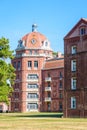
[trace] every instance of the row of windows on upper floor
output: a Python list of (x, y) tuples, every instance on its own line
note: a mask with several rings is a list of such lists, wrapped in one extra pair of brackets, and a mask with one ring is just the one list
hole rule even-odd
[[(62, 88), (63, 86), (63, 81), (61, 80), (59, 80), (59, 88)], [(51, 83), (49, 81), (47, 84), (47, 87), (51, 87)]]
[[(56, 93), (56, 96), (62, 99), (63, 97), (63, 92), (58, 92), (58, 96)], [(54, 95), (53, 91), (51, 94), (51, 92), (47, 92), (47, 95), (45, 95), (49, 98), (51, 98), (52, 94), (54, 97)]]
[[(25, 96), (29, 99), (33, 99), (31, 98), (35, 99), (39, 97), (40, 96), (36, 93), (29, 93)], [(16, 92), (14, 94), (14, 98), (19, 98), (20, 97), (20, 93)]]
[[(14, 68), (20, 70), (21, 68), (21, 62), (19, 61), (17, 62), (13, 62), (13, 64)], [(27, 63), (27, 67), (30, 68), (32, 68), (32, 61), (28, 61)], [(38, 68), (38, 61), (34, 61), (34, 67), (37, 68)]]
[[(36, 93), (27, 93), (26, 97), (28, 98), (26, 99), (36, 99), (40, 96)], [(20, 93), (18, 92), (14, 92), (14, 98), (19, 98), (20, 97)], [(58, 98), (63, 98), (63, 93), (61, 92), (59, 92), (58, 96), (60, 97)], [(51, 97), (52, 93), (50, 92), (48, 92), (46, 96), (49, 97)]]
[[(35, 79), (38, 80), (39, 78), (38, 74), (28, 74), (27, 77), (28, 80), (35, 80)], [(18, 73), (16, 77), (16, 81), (17, 79), (20, 79), (20, 75)], [(62, 86), (62, 80), (59, 80), (60, 83), (60, 86)], [(50, 81), (48, 81), (48, 87), (50, 83)], [(60, 74), (60, 78), (62, 78)], [(60, 73), (61, 74), (61, 73)]]
[[(61, 71), (59, 73), (59, 77), (62, 78), (63, 78), (63, 75)], [(51, 73), (47, 73), (47, 77), (51, 77)]]
[[(29, 84), (28, 82), (27, 87), (27, 88), (32, 89), (37, 89), (38, 88), (38, 84)], [(19, 88), (19, 83), (15, 83), (15, 84), (14, 88), (17, 89)]]
[[(28, 83), (27, 86), (27, 88), (32, 89), (37, 89), (38, 88), (38, 84), (32, 84)], [(59, 84), (59, 88), (62, 88), (63, 87), (63, 83), (60, 79)], [(19, 88), (19, 84), (17, 83), (15, 83), (15, 88)], [(51, 87), (51, 83), (49, 82), (48, 81), (47, 87)]]

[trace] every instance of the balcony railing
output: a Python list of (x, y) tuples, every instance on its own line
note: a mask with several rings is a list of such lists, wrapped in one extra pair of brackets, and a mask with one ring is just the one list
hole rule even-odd
[(51, 102), (51, 97), (45, 97), (45, 102)]
[(40, 100), (37, 98), (27, 98), (27, 101), (32, 102), (38, 102)]
[(45, 91), (51, 91), (51, 87), (45, 87)]
[(38, 91), (38, 88), (27, 88), (27, 91), (33, 92), (34, 91)]
[(46, 77), (45, 80), (47, 82), (51, 82), (51, 77)]
[(31, 79), (27, 78), (27, 81), (32, 82), (38, 82), (38, 79)]

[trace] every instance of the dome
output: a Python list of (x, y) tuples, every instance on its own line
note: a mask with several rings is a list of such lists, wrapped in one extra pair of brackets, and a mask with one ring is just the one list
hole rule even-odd
[(47, 40), (46, 36), (38, 32), (36, 28), (38, 27), (36, 26), (38, 25), (34, 24), (32, 26), (32, 32), (25, 35), (25, 37), (24, 35), (20, 41), (18, 46), (20, 47), (21, 44), (21, 47), (23, 43), (23, 47), (27, 48), (28, 49), (41, 49), (52, 50), (50, 47), (50, 43), (48, 39)]

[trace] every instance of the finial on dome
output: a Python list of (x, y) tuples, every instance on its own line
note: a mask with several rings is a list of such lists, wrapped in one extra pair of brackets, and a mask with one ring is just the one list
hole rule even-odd
[(32, 32), (37, 32), (37, 24), (33, 24), (32, 27)]

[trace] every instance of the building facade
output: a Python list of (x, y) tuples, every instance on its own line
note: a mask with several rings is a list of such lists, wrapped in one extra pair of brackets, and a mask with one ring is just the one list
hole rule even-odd
[(50, 47), (50, 43), (48, 39), (42, 34), (37, 31), (37, 25), (35, 24), (33, 25), (32, 26), (32, 32), (28, 34), (27, 34), (20, 40), (19, 41), (18, 45), (16, 49), (16, 52), (15, 57), (12, 61), (12, 63), (15, 69), (16, 77), (15, 83), (13, 87), (14, 89), (14, 91), (12, 95), (11, 102), (11, 111), (15, 112), (16, 111), (20, 112), (37, 111), (41, 111), (42, 101), (42, 90), (41, 86), (42, 82), (41, 71), (46, 60), (47, 59), (52, 58), (52, 54), (53, 52), (51, 48)]
[(45, 106), (43, 107), (42, 107), (42, 111), (46, 111), (47, 113), (47, 111), (56, 112), (62, 112), (63, 110), (63, 100), (64, 94), (63, 96), (64, 84), (64, 58), (62, 57), (58, 57), (51, 59), (47, 60), (42, 70), (42, 106)]
[(87, 117), (87, 19), (82, 18), (71, 30), (64, 38), (64, 72), (64, 116), (67, 117)]

